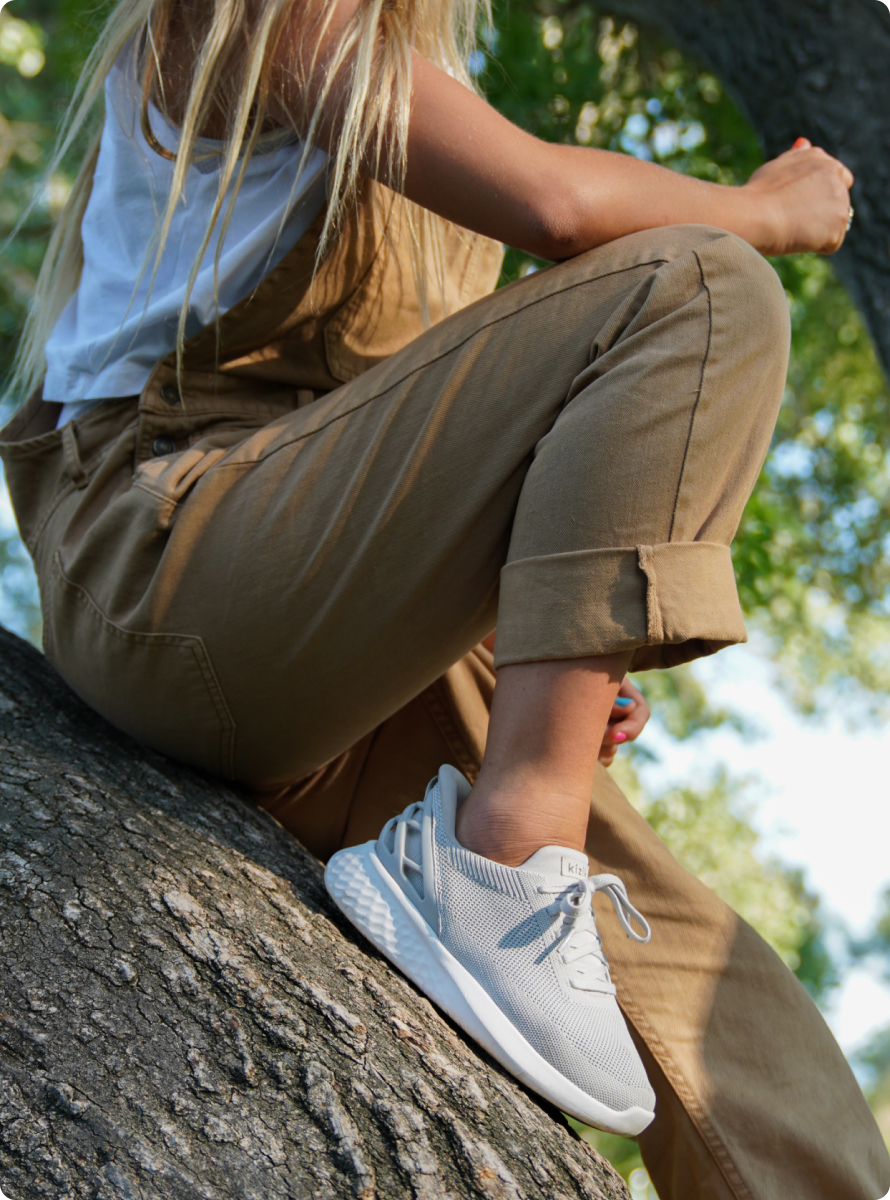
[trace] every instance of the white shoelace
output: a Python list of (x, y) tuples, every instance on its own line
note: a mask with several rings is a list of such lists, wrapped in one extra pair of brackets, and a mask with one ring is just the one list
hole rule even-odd
[[(555, 945), (565, 965), (576, 964), (570, 980), (572, 986), (581, 990), (602, 992), (613, 996), (617, 990), (611, 981), (608, 964), (601, 943), (592, 906), (593, 895), (602, 890), (611, 901), (619, 921), (627, 936), (641, 943), (647, 943), (651, 937), (651, 930), (646, 920), (630, 902), (623, 882), (616, 875), (602, 874), (579, 881), (568, 889), (561, 884), (538, 887), (540, 894), (559, 894), (559, 899), (544, 910), (548, 915), (561, 918), (563, 928)], [(642, 935), (634, 931), (631, 921), (636, 921), (644, 931)]]

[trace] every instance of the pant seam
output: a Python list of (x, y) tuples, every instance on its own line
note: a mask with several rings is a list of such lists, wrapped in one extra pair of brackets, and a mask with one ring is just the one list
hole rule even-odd
[(688, 1086), (682, 1073), (664, 1043), (631, 999), (623, 993), (618, 997), (621, 1008), (660, 1065), (668, 1081), (675, 1092), (707, 1149), (737, 1200), (756, 1200), (741, 1177), (722, 1139), (700, 1103), (694, 1091)]
[(65, 469), (74, 487), (78, 489), (84, 488), (88, 481), (89, 477), (83, 466), (77, 441), (75, 428), (73, 423), (69, 421), (62, 427), (62, 444), (65, 460)]
[(34, 558), (46, 527), (63, 502), (76, 490), (74, 483), (65, 475), (60, 480), (55, 491), (48, 501), (35, 522), (33, 528), (23, 535), (23, 540)]
[[(590, 277), (558, 289), (525, 305), (521, 309), (490, 320), (473, 328), (463, 339), (408, 371), (345, 412), (337, 414), (312, 429), (289, 438), (285, 445), (273, 448), (263, 455), (263, 459), (270, 458), (287, 447), (308, 439), (340, 420), (345, 419), (378, 400), (413, 377), (458, 351), (483, 332), (511, 319), (520, 312), (526, 312), (558, 295), (566, 294), (604, 279), (630, 272), (646, 266), (663, 265), (674, 260), (656, 258), (635, 263), (631, 266)], [(214, 465), (213, 470), (225, 468), (247, 468), (262, 460), (256, 459), (249, 462), (220, 462)]]
[(219, 759), (223, 774), (234, 780), (234, 759), (236, 726), (203, 638), (195, 634), (175, 634), (163, 632), (152, 633), (129, 630), (110, 619), (85, 588), (71, 579), (66, 573), (61, 560), (61, 554), (57, 552), (55, 558), (55, 568), (65, 585), (77, 593), (81, 603), (88, 607), (108, 632), (126, 642), (148, 644), (166, 644), (176, 646), (187, 646), (195, 659), (219, 719)]
[(703, 390), (706, 366), (709, 358), (713, 329), (713, 305), (711, 292), (705, 279), (704, 271), (698, 251), (692, 250), (698, 268), (701, 282), (708, 298), (708, 335), (702, 362), (699, 385), (690, 419), (687, 440), (682, 459), (668, 535), (668, 542), (672, 541), (681, 491), (687, 462), (694, 430), (694, 425)]
[[(370, 755), (379, 736), (382, 726), (378, 726), (364, 739), (367, 743), (360, 769), (357, 774), (356, 783), (348, 803), (339, 832), (338, 849), (344, 848), (344, 840), (355, 808)], [(349, 748), (350, 752), (354, 750), (355, 746)], [(361, 746), (361, 741), (355, 744)]]
[(153, 499), (162, 503), (170, 510), (176, 509), (179, 502), (177, 498), (140, 480), (132, 484), (132, 491), (141, 490)]
[(469, 754), (464, 740), (447, 705), (437, 691), (441, 681), (437, 681), (421, 694), (421, 698), (459, 766), (465, 775), (477, 775), (479, 766), (475, 757)]
[[(102, 446), (84, 462), (80, 460), (83, 474), (83, 482), (77, 484), (71, 476), (67, 466), (59, 473), (59, 482), (35, 521), (33, 528), (22, 537), (33, 558), (36, 552), (46, 527), (65, 500), (76, 491), (85, 488), (112, 450), (118, 439), (115, 438)], [(60, 440), (62, 446), (64, 454), (64, 443)]]
[(661, 645), (664, 641), (664, 624), (657, 587), (657, 576), (654, 560), (654, 548), (649, 545), (639, 545), (637, 549), (639, 566), (646, 578), (647, 583), (646, 600), (647, 639), (649, 645)]

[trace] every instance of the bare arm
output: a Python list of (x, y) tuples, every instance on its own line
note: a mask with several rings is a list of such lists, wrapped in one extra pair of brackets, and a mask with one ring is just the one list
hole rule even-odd
[(832, 252), (842, 243), (849, 207), (848, 189), (854, 180), (847, 168), (817, 148), (805, 147), (790, 151), (760, 168), (744, 187), (730, 187), (693, 179), (654, 164), (607, 151), (545, 143), (518, 129), (477, 96), (426, 61), (415, 56), (413, 108), (409, 136), (406, 193), (413, 200), (462, 225), (544, 258), (563, 259), (618, 237), (646, 228), (681, 223), (707, 223), (737, 233), (763, 253), (778, 254), (804, 250)]
[[(733, 231), (766, 255), (808, 250), (831, 253), (843, 242), (852, 176), (845, 166), (809, 145), (787, 152), (758, 170), (744, 187), (730, 187), (689, 178), (657, 165), (607, 151), (545, 143), (514, 126), (487, 103), (430, 62), (414, 54), (412, 71), (412, 105), (408, 139), (405, 191), (408, 198), (455, 223), (546, 259), (561, 260), (634, 231), (685, 222), (707, 224)], [(321, 129), (322, 142), (333, 147), (338, 135), (336, 111), (338, 90), (335, 84), (332, 104)], [(340, 0), (328, 34), (333, 37), (355, 6), (356, 0)], [(306, 53), (297, 29), (281, 45), (279, 55)], [(323, 46), (309, 93), (320, 87), (325, 58)], [(280, 86), (286, 91), (291, 74), (285, 57), (281, 59)], [(289, 102), (296, 108), (300, 97), (292, 96)]]

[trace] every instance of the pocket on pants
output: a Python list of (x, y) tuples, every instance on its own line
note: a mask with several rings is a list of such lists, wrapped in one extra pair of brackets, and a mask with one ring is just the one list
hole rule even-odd
[(67, 578), (57, 553), (54, 564), (52, 594), (48, 598), (52, 635), (47, 654), (60, 674), (85, 702), (117, 727), (164, 754), (227, 778), (233, 778), (235, 725), (201, 636), (131, 631), (107, 618), (84, 588)]

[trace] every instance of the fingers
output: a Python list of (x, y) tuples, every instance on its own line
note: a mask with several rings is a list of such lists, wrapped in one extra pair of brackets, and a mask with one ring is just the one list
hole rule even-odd
[(651, 716), (651, 711), (643, 695), (626, 677), (621, 685), (617, 696), (612, 708), (602, 744), (599, 760), (604, 766), (610, 766), (614, 760), (617, 749), (620, 745), (637, 739)]
[(855, 177), (846, 165), (838, 159), (827, 153), (822, 147), (816, 146), (808, 139), (804, 137), (798, 137), (791, 147), (791, 151), (806, 150), (815, 150), (818, 155), (822, 156), (835, 164), (839, 170), (844, 186), (849, 190), (855, 181)]
[(845, 164), (802, 135), (796, 139), (789, 150), (753, 174), (752, 181), (778, 204), (780, 234), (776, 245), (766, 252), (788, 253), (806, 251), (830, 255), (839, 250), (846, 236), (850, 211), (850, 190), (854, 183), (854, 175)]
[(616, 746), (628, 741), (634, 741), (640, 736), (650, 715), (647, 707), (633, 702), (628, 706), (620, 708), (617, 715), (611, 718), (605, 734)]
[[(634, 737), (638, 736), (651, 716), (651, 710), (642, 693), (626, 676), (620, 686), (609, 721), (616, 721), (618, 730), (629, 733), (631, 729), (635, 731)], [(634, 740), (629, 737), (625, 740)]]

